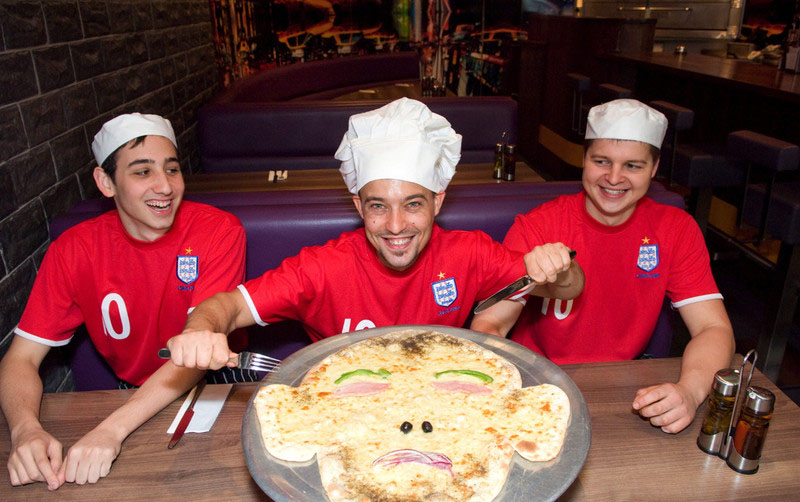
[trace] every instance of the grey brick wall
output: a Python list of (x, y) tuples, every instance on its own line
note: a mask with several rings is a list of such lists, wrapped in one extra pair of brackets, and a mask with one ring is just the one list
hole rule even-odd
[[(90, 175), (94, 166), (89, 143), (103, 122), (120, 113), (136, 111), (163, 115), (171, 120), (176, 131), (182, 165), (191, 172), (198, 164), (195, 129), (197, 109), (209, 99), (217, 86), (208, 0), (45, 0), (41, 1), (1, 0), (0, 5), (0, 189), (0, 355), (5, 354), (23, 310), (40, 263), (49, 243), (49, 222), (82, 199), (100, 196)], [(46, 391), (69, 389), (71, 385), (64, 349), (52, 350), (42, 367)]]

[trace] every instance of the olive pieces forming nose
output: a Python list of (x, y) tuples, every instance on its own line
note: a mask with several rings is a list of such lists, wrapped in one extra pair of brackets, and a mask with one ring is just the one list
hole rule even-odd
[[(412, 430), (413, 426), (409, 421), (405, 421), (401, 424), (400, 429), (404, 434), (408, 434)], [(427, 421), (423, 421), (422, 425), (422, 429), (424, 433), (428, 433), (432, 432), (433, 428), (431, 423)]]

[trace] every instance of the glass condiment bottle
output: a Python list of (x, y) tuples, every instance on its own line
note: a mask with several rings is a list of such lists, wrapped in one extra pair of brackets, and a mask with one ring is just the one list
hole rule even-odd
[(697, 439), (697, 444), (700, 449), (709, 454), (725, 456), (724, 444), (726, 440), (734, 410), (736, 396), (738, 392), (740, 370), (731, 368), (716, 371), (707, 403), (707, 411)]
[(504, 167), (504, 143), (497, 143), (495, 147), (494, 155), (493, 172), (493, 179), (504, 179), (505, 174)]
[(764, 388), (756, 386), (749, 386), (746, 393), (747, 397), (737, 423), (733, 439), (733, 446), (727, 460), (728, 466), (740, 473), (753, 474), (758, 470), (760, 457), (774, 407), (775, 396), (772, 392)]
[(505, 180), (508, 181), (515, 181), (516, 154), (516, 149), (515, 145), (511, 144), (507, 144), (504, 148), (503, 162), (504, 166)]

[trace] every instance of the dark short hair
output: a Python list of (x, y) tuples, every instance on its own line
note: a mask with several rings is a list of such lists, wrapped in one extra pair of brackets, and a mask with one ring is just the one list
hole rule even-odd
[[(654, 164), (659, 160), (660, 156), (660, 149), (648, 143), (644, 143), (649, 147), (649, 152), (651, 155)], [(595, 138), (590, 139), (584, 139), (584, 152), (588, 151), (588, 150), (593, 143)], [(619, 141), (627, 141), (625, 140), (616, 140)]]
[(105, 173), (115, 182), (116, 163), (119, 151), (123, 148), (129, 146), (132, 148), (140, 145), (145, 141), (146, 135), (143, 135), (129, 141), (119, 147), (110, 154), (102, 164), (101, 166)]

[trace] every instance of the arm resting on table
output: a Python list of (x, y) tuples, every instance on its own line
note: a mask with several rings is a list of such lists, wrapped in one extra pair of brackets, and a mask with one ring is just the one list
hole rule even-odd
[(665, 432), (676, 433), (688, 426), (694, 418), (697, 408), (705, 399), (710, 389), (716, 371), (730, 366), (735, 347), (732, 328), (723, 304), (721, 300), (714, 299), (685, 305), (679, 311), (692, 337), (683, 354), (680, 378), (676, 384), (668, 383), (639, 389), (632, 405), (643, 417), (648, 418), (653, 425), (661, 427)]

